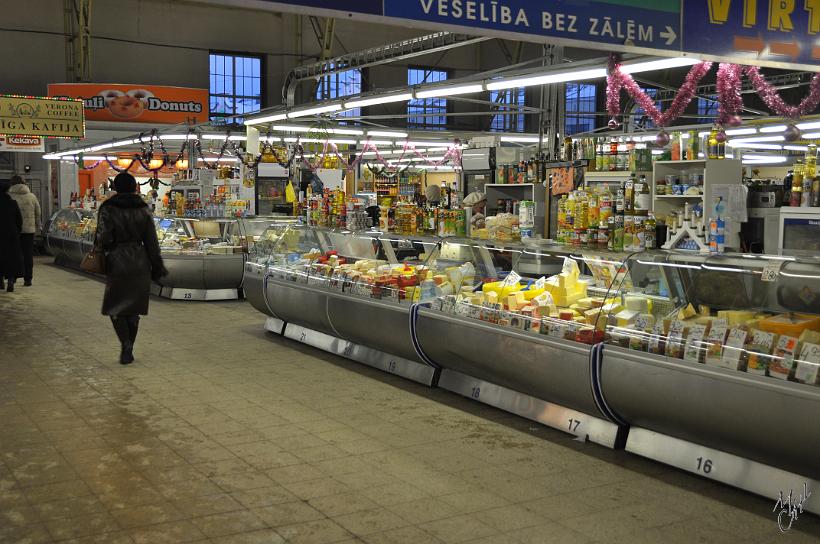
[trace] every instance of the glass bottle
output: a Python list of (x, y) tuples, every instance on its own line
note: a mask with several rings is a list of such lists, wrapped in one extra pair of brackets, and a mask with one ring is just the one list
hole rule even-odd
[(625, 212), (625, 186), (622, 182), (619, 186), (617, 190), (614, 205), (614, 214), (622, 216)]
[(634, 194), (634, 208), (635, 214), (641, 214), (646, 215), (651, 207), (651, 196), (648, 182), (647, 181), (645, 175), (641, 175), (640, 180), (637, 184)]
[(719, 143), (717, 139), (718, 131), (717, 127), (713, 127), (710, 131), (707, 141), (708, 151), (707, 155), (708, 159), (718, 159), (718, 145)]
[(603, 188), (599, 197), (599, 224), (608, 224), (609, 219), (613, 213), (613, 197), (609, 189), (608, 184), (604, 184)]
[(653, 213), (650, 211), (644, 224), (644, 232), (645, 230), (644, 238), (645, 248), (648, 250), (656, 249), (657, 245), (656, 224), (656, 220)]
[(597, 229), (599, 225), (600, 210), (599, 205), (599, 198), (596, 189), (591, 189), (588, 194), (588, 228), (592, 228)]
[(557, 222), (558, 226), (557, 241), (559, 243), (564, 243), (565, 241), (566, 222), (567, 212), (567, 196), (568, 195), (564, 194), (559, 201), (558, 208), (558, 217)]
[(803, 180), (805, 169), (805, 167), (802, 160), (798, 160), (794, 166), (794, 171), (792, 179), (792, 184), (790, 201), (789, 206), (796, 207), (800, 206), (802, 200)]
[(635, 178), (634, 173), (626, 180), (624, 188), (624, 215), (633, 215), (634, 209), (634, 194)]
[(813, 143), (809, 143), (807, 151), (805, 155), (805, 164), (804, 179), (807, 178), (812, 181), (816, 174), (816, 167), (817, 149), (817, 145)]
[(671, 149), (671, 160), (676, 161), (682, 160), (681, 153), (681, 133), (679, 132), (673, 134), (671, 140), (672, 144)]

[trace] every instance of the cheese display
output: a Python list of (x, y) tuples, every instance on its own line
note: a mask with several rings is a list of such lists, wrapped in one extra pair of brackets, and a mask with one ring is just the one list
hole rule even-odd
[[(605, 341), (628, 349), (648, 352), (688, 364), (702, 365), (808, 385), (818, 385), (820, 375), (820, 315), (787, 311), (791, 308), (804, 308), (815, 300), (815, 289), (820, 290), (820, 286), (810, 282), (819, 275), (800, 274), (792, 276), (802, 282), (793, 290), (798, 295), (789, 300), (777, 285), (751, 282), (738, 275), (734, 276), (734, 287), (723, 287), (718, 294), (712, 285), (703, 285), (707, 276), (699, 276), (700, 267), (692, 265), (675, 266), (687, 270), (688, 279), (679, 283), (678, 298), (658, 295), (667, 291), (669, 279), (673, 277), (664, 262), (657, 266), (649, 260), (644, 260), (630, 269), (631, 285), (613, 297), (622, 304), (609, 306)], [(706, 300), (688, 296), (703, 293)], [(758, 308), (748, 301), (751, 297), (757, 301)], [(720, 307), (725, 303), (738, 305), (734, 307)], [(726, 267), (727, 273), (735, 270)]]

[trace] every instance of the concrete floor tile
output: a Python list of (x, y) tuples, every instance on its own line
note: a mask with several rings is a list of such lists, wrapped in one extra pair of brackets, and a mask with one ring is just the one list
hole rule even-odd
[(319, 520), (325, 518), (325, 515), (308, 504), (304, 502), (298, 501), (278, 504), (262, 507), (252, 509), (252, 512), (264, 521), (271, 527), (277, 527), (310, 521)]
[(262, 530), (252, 531), (231, 535), (211, 538), (210, 541), (213, 544), (284, 544), (285, 540), (273, 529), (264, 529)]
[(277, 531), (287, 542), (295, 544), (327, 544), (336, 543), (350, 538), (351, 534), (333, 521), (329, 519), (321, 519), (323, 520), (311, 521), (277, 528)]
[(442, 541), (416, 527), (410, 526), (367, 535), (361, 538), (368, 544), (441, 544)]
[(409, 523), (398, 515), (385, 508), (375, 508), (377, 509), (362, 510), (333, 517), (334, 521), (346, 529), (351, 533), (360, 537), (368, 534), (384, 532), (389, 530), (407, 526)]
[(205, 536), (192, 522), (183, 520), (173, 522), (163, 523), (130, 530), (130, 535), (136, 544), (174, 544), (200, 541), (205, 539)]
[(460, 515), (429, 522), (420, 526), (423, 530), (446, 543), (451, 544), (459, 543), (498, 534), (498, 531), (478, 521), (473, 517), (469, 515)]
[(238, 510), (236, 511), (223, 513), (191, 519), (191, 523), (195, 526), (205, 535), (210, 538), (263, 529), (268, 528), (265, 522), (248, 510)]

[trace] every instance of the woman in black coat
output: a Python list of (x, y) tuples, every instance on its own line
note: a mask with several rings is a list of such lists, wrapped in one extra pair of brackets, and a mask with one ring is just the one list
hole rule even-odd
[(0, 289), (3, 289), (3, 279), (7, 278), (7, 292), (13, 292), (16, 278), (22, 275), (23, 269), (23, 262), (20, 241), (20, 232), (22, 228), (22, 216), (16, 201), (7, 193), (11, 185), (4, 181), (0, 183)]
[(121, 364), (133, 363), (133, 347), (137, 335), (140, 315), (147, 315), (151, 281), (164, 276), (167, 272), (163, 264), (153, 219), (148, 207), (137, 190), (136, 179), (124, 171), (114, 178), (115, 195), (103, 202), (98, 212), (95, 248), (105, 256), (106, 273), (107, 277), (102, 309), (102, 314), (110, 317), (121, 344)]

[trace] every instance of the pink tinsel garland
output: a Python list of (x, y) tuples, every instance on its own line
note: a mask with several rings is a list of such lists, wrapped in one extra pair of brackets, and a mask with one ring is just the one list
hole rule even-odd
[(721, 63), (718, 68), (716, 83), (717, 97), (719, 109), (718, 110), (717, 123), (721, 125), (727, 125), (732, 117), (740, 113), (742, 106), (741, 85), (742, 67), (738, 65), (726, 63)]
[(776, 114), (787, 118), (794, 119), (812, 112), (820, 103), (820, 74), (815, 74), (811, 81), (809, 94), (796, 106), (787, 104), (782, 98), (779, 93), (765, 78), (760, 72), (758, 67), (750, 66), (746, 66), (743, 70), (758, 94), (766, 105)]
[(666, 127), (683, 114), (686, 108), (696, 95), (697, 86), (701, 79), (707, 74), (711, 67), (712, 62), (701, 62), (693, 66), (688, 73), (683, 84), (670, 105), (665, 112), (660, 112), (655, 104), (655, 100), (642, 90), (630, 75), (621, 71), (620, 64), (611, 60), (607, 91), (607, 109), (609, 114), (614, 116), (619, 113), (620, 91), (623, 87), (658, 127)]

